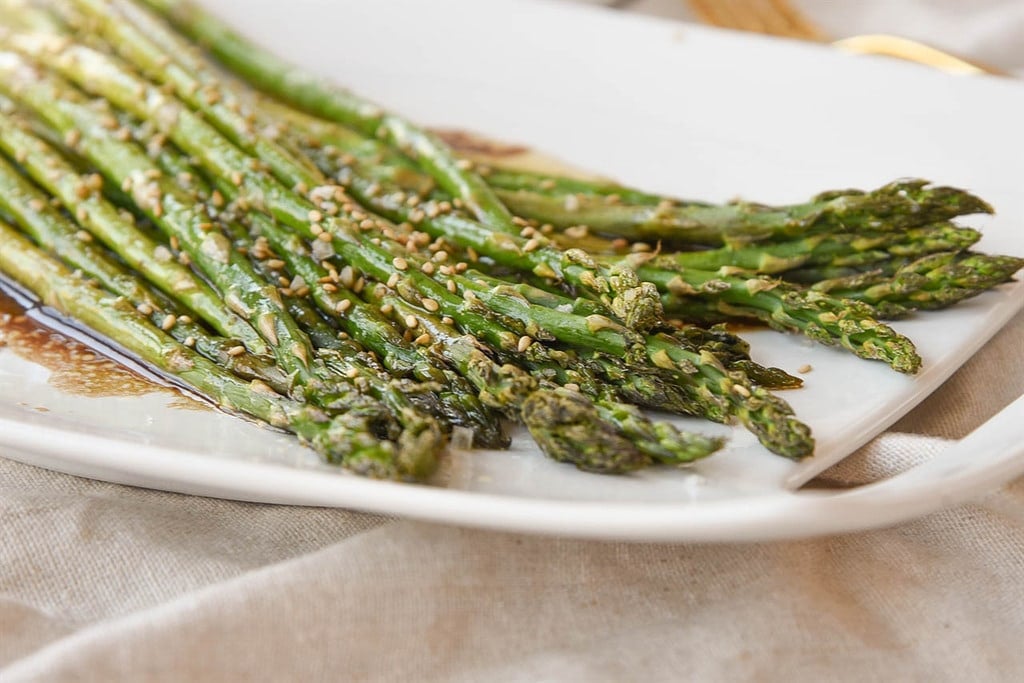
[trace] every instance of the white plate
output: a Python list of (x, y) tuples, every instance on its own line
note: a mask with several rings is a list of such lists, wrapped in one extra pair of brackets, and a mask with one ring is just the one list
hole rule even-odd
[[(1018, 115), (1024, 108), (1024, 89), (1008, 80), (954, 78), (911, 65), (849, 56), (815, 46), (743, 36), (594, 9), (526, 1), (434, 0), (252, 2), (241, 5), (224, 0), (210, 5), (259, 42), (428, 125), (458, 127), (533, 146), (570, 162), (655, 191), (719, 200), (739, 195), (767, 202), (797, 201), (825, 188), (878, 185), (900, 176), (919, 176), (973, 189), (1000, 209), (997, 218), (969, 221), (984, 229), (983, 250), (1024, 255), (1024, 195), (1018, 190), (1024, 169)], [(221, 414), (171, 408), (164, 393), (135, 398), (82, 398), (49, 387), (45, 371), (10, 353), (0, 353), (0, 440), (6, 456), (85, 476), (169, 490), (257, 501), (351, 507), (454, 523), (552, 533), (639, 539), (710, 540), (794, 536), (868, 526), (924, 512), (905, 500), (852, 519), (827, 506), (808, 516), (806, 506), (822, 498), (789, 491), (864, 444), (936, 388), (1024, 304), (1024, 288), (1015, 283), (939, 314), (926, 314), (895, 326), (917, 341), (926, 369), (913, 378), (799, 338), (763, 331), (748, 333), (757, 360), (791, 370), (810, 363), (805, 389), (784, 394), (818, 437), (817, 456), (799, 465), (769, 454), (743, 430), (731, 430), (728, 449), (687, 472), (655, 470), (628, 477), (591, 476), (545, 460), (525, 437), (509, 452), (454, 453), (434, 485), (414, 486), (364, 480), (322, 465), (290, 439)], [(973, 482), (1008, 476), (1018, 467), (1001, 460)], [(944, 500), (976, 490), (948, 475)], [(711, 432), (725, 429), (695, 420), (686, 425)]]

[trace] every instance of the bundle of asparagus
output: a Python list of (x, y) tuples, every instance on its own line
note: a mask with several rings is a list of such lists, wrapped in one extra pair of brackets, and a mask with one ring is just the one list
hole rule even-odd
[(687, 433), (640, 411), (649, 408), (746, 425), (771, 452), (798, 460), (813, 453), (813, 438), (786, 403), (768, 390), (800, 386), (796, 377), (751, 361), (746, 343), (716, 323), (749, 318), (915, 372), (921, 364), (912, 343), (878, 320), (948, 305), (1011, 278), (1023, 261), (968, 251), (979, 235), (949, 221), (990, 208), (964, 191), (905, 180), (871, 192), (833, 192), (800, 206), (770, 207), (741, 203), (718, 206), (673, 200), (609, 183), (491, 168), (457, 154), (437, 136), (344, 91), (309, 77), (256, 47), (195, 6), (162, 0), (70, 0), (5, 7), (0, 61), (0, 271), (53, 307), (224, 407), (290, 430), (330, 460), (369, 476), (413, 480), (429, 478), (451, 433), (464, 429), (481, 448), (507, 446), (505, 420), (522, 421), (547, 455), (594, 472), (625, 472), (652, 464), (685, 465), (717, 451), (722, 439)]

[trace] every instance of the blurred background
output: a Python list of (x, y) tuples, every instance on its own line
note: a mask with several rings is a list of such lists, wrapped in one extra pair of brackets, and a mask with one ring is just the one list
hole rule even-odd
[[(1024, 0), (560, 0), (604, 5), (621, 10), (674, 19), (799, 38), (831, 42), (846, 38), (883, 34), (911, 39), (963, 58), (989, 69), (993, 68), (1017, 77), (1024, 77)], [(879, 41), (868, 41), (865, 45), (875, 51)], [(896, 49), (917, 49), (912, 46)]]

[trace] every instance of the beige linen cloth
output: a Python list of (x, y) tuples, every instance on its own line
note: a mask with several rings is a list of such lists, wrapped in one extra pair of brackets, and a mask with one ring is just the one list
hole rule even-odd
[[(800, 542), (711, 545), (663, 545), (590, 542), (458, 529), (347, 511), (247, 504), (137, 489), (60, 475), (0, 458), (0, 681), (301, 680), (458, 681), (900, 680), (1019, 680), (1024, 668), (1024, 479), (1008, 485), (980, 501), (890, 529)], [(971, 430), (1024, 391), (1024, 315), (1020, 315), (940, 390), (887, 433), (823, 476), (829, 484), (850, 485), (876, 480), (929, 457)]]

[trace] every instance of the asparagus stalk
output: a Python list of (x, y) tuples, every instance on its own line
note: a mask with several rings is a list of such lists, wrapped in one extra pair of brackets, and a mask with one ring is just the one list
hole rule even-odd
[(154, 326), (127, 302), (91, 285), (45, 254), (5, 223), (0, 222), (0, 270), (34, 293), (44, 304), (72, 317), (97, 333), (115, 342), (119, 347), (186, 385), (227, 410), (242, 412), (294, 433), (329, 461), (341, 464), (361, 474), (380, 478), (423, 479), (433, 471), (435, 460), (424, 456), (415, 434), (405, 431), (397, 443), (375, 437), (379, 413), (371, 401), (358, 394), (350, 395), (345, 411), (332, 417), (315, 407), (290, 401), (238, 378), (174, 340)]
[(720, 312), (725, 319), (740, 318), (755, 319), (779, 331), (797, 332), (826, 345), (840, 345), (862, 358), (882, 360), (898, 371), (913, 374), (920, 368), (921, 360), (910, 340), (876, 320), (870, 307), (854, 302), (838, 299), (821, 292), (807, 290), (767, 277), (748, 277), (688, 269), (667, 270), (643, 266), (640, 270), (644, 278), (657, 284), (667, 310), (677, 313), (686, 311), (689, 299), (698, 298), (703, 306)]
[(913, 227), (946, 221), (958, 216), (993, 212), (989, 205), (973, 195), (960, 189), (932, 185), (923, 179), (896, 181), (869, 192), (850, 190), (826, 193), (803, 204), (777, 207), (741, 202), (718, 205), (649, 206), (619, 204), (602, 197), (569, 194), (572, 199), (526, 191), (501, 192), (500, 197), (519, 215), (563, 228), (583, 224), (600, 233), (640, 241), (713, 246), (734, 245), (773, 239), (790, 239), (820, 233), (900, 231)]
[(810, 288), (837, 298), (850, 299), (868, 304), (886, 318), (901, 318), (914, 310), (933, 310), (946, 307), (979, 294), (999, 284), (1009, 281), (1024, 265), (1024, 260), (1019, 257), (991, 255), (969, 252), (944, 252), (925, 256), (900, 267), (891, 275), (879, 270), (848, 277), (817, 282)]
[(507, 192), (526, 191), (560, 197), (564, 200), (568, 195), (580, 195), (606, 198), (612, 204), (620, 203), (645, 206), (707, 205), (701, 202), (677, 200), (649, 193), (609, 181), (575, 178), (508, 168), (494, 167), (485, 175), (485, 179), (500, 197)]
[(872, 264), (892, 258), (966, 249), (981, 237), (976, 230), (947, 223), (939, 223), (897, 232), (859, 233), (824, 233), (791, 240), (744, 245), (697, 251), (681, 251), (654, 255), (639, 253), (626, 257), (627, 262), (635, 266), (640, 263), (665, 269), (684, 268), (712, 271), (722, 268), (734, 268), (762, 274), (779, 274), (796, 268), (830, 265), (842, 267)]

